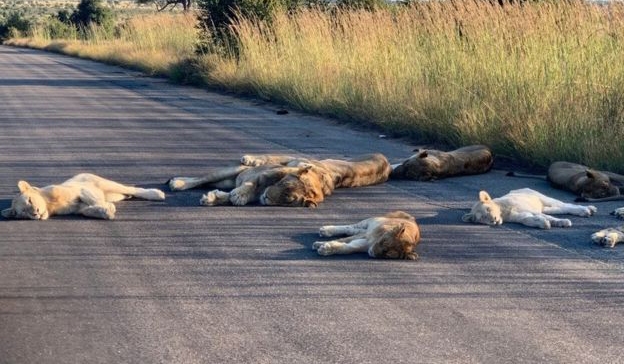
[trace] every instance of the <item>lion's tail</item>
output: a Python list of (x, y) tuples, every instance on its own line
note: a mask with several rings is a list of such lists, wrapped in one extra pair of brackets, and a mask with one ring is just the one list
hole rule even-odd
[(506, 176), (512, 177), (527, 178), (539, 179), (546, 180), (548, 176), (544, 175), (537, 175), (520, 173), (512, 171), (510, 171), (506, 173)]

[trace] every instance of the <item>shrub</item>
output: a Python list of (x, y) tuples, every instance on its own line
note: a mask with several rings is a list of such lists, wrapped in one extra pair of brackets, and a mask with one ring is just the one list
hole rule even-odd
[(82, 27), (87, 27), (91, 25), (98, 25), (107, 28), (112, 28), (114, 24), (114, 16), (111, 10), (102, 6), (102, 0), (81, 0), (76, 9), (70, 16), (70, 21), (76, 25)]
[(32, 25), (30, 20), (26, 19), (23, 14), (23, 13), (15, 11), (16, 12), (10, 12), (7, 17), (0, 25), (0, 41), (13, 37), (18, 36), (29, 31)]

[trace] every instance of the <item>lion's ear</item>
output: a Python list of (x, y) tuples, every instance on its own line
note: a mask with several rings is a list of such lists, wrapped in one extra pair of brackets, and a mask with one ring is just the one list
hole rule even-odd
[(297, 173), (299, 176), (307, 173), (311, 170), (312, 166), (313, 165), (306, 165), (302, 167), (297, 171)]
[(423, 151), (419, 151), (418, 155), (417, 153), (418, 158), (424, 158), (428, 157), (428, 152), (425, 150), (421, 150)]
[(482, 202), (486, 202), (491, 200), (491, 198), (489, 194), (485, 191), (483, 190), (479, 192), (479, 200)]
[(393, 233), (395, 236), (399, 236), (400, 235), (404, 232), (406, 227), (405, 224), (401, 223), (393, 229)]
[(304, 202), (304, 206), (310, 208), (316, 208), (318, 207), (317, 203), (312, 200), (308, 199), (307, 198)]
[(23, 180), (20, 180), (17, 185), (20, 192), (21, 193), (23, 193), (27, 191), (32, 188), (29, 183)]
[(470, 213), (467, 213), (462, 216), (462, 221), (467, 222), (474, 222), (475, 218), (474, 219), (474, 214)]
[(586, 172), (586, 176), (589, 178), (593, 179), (595, 178), (595, 174), (593, 170), (587, 169)]
[(1, 211), (1, 215), (6, 218), (14, 218), (16, 215), (16, 213), (14, 209), (13, 208), (9, 208)]

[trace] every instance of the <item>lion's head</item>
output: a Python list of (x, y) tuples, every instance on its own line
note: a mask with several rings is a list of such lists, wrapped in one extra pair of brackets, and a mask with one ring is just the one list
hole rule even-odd
[(612, 184), (608, 176), (599, 172), (591, 170), (586, 170), (586, 178), (582, 186), (580, 193), (581, 197), (586, 198), (594, 198), (592, 199), (602, 198), (621, 195), (618, 187)]
[(377, 258), (398, 259), (415, 260), (418, 256), (414, 251), (415, 246), (419, 243), (419, 229), (415, 226), (408, 226), (407, 223), (401, 223), (384, 231), (375, 239), (373, 244), (369, 248), (368, 253), (370, 257)]
[(466, 222), (476, 223), (490, 225), (500, 225), (503, 223), (502, 212), (500, 206), (494, 202), (486, 191), (479, 191), (479, 201), (475, 203), (470, 212), (463, 215), (462, 220)]
[(288, 174), (276, 183), (268, 186), (260, 197), (261, 204), (266, 205), (292, 206), (299, 207), (309, 207), (313, 208), (317, 207), (319, 203), (323, 201), (325, 196), (331, 194), (331, 189), (326, 188), (327, 184), (325, 182), (326, 178), (321, 170), (311, 165), (301, 166), (297, 174)]
[(19, 181), (18, 186), (20, 194), (13, 199), (10, 208), (2, 210), (2, 216), (6, 218), (22, 219), (45, 220), (49, 217), (46, 201), (41, 194), (38, 188), (30, 186), (26, 181)]
[(400, 165), (393, 170), (391, 175), (394, 177), (411, 179), (425, 181), (435, 179), (438, 173), (439, 167), (436, 159), (430, 158), (428, 152), (425, 150), (420, 150), (416, 149), (417, 153), (406, 160)]

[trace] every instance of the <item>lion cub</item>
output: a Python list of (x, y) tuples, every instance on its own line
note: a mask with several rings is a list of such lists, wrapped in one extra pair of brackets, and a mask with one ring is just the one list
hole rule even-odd
[(548, 229), (552, 226), (561, 227), (570, 227), (573, 223), (568, 219), (558, 219), (548, 214), (568, 214), (586, 217), (593, 215), (597, 210), (595, 206), (585, 206), (567, 203), (549, 197), (529, 188), (525, 188), (511, 191), (507, 194), (498, 198), (492, 199), (486, 191), (479, 191), (479, 201), (475, 203), (470, 212), (462, 216), (462, 221), (491, 225), (501, 225), (504, 221), (520, 223), (527, 226)]
[(329, 237), (347, 235), (347, 237), (329, 241), (318, 241), (313, 244), (313, 248), (319, 255), (348, 254), (366, 251), (371, 258), (385, 258), (415, 260), (418, 256), (413, 250), (420, 240), (420, 231), (414, 217), (402, 211), (396, 211), (379, 217), (369, 218), (352, 225), (322, 226), (319, 231), (320, 237)]
[(59, 185), (51, 185), (40, 188), (34, 187), (25, 181), (19, 181), (18, 186), (20, 194), (13, 199), (10, 208), (2, 210), (1, 215), (6, 218), (22, 219), (45, 220), (54, 215), (80, 214), (88, 217), (104, 219), (114, 219), (116, 209), (113, 203), (131, 197), (136, 197), (149, 200), (165, 200), (165, 195), (162, 191), (155, 189), (147, 189), (124, 185), (92, 174), (83, 173), (77, 175)]

